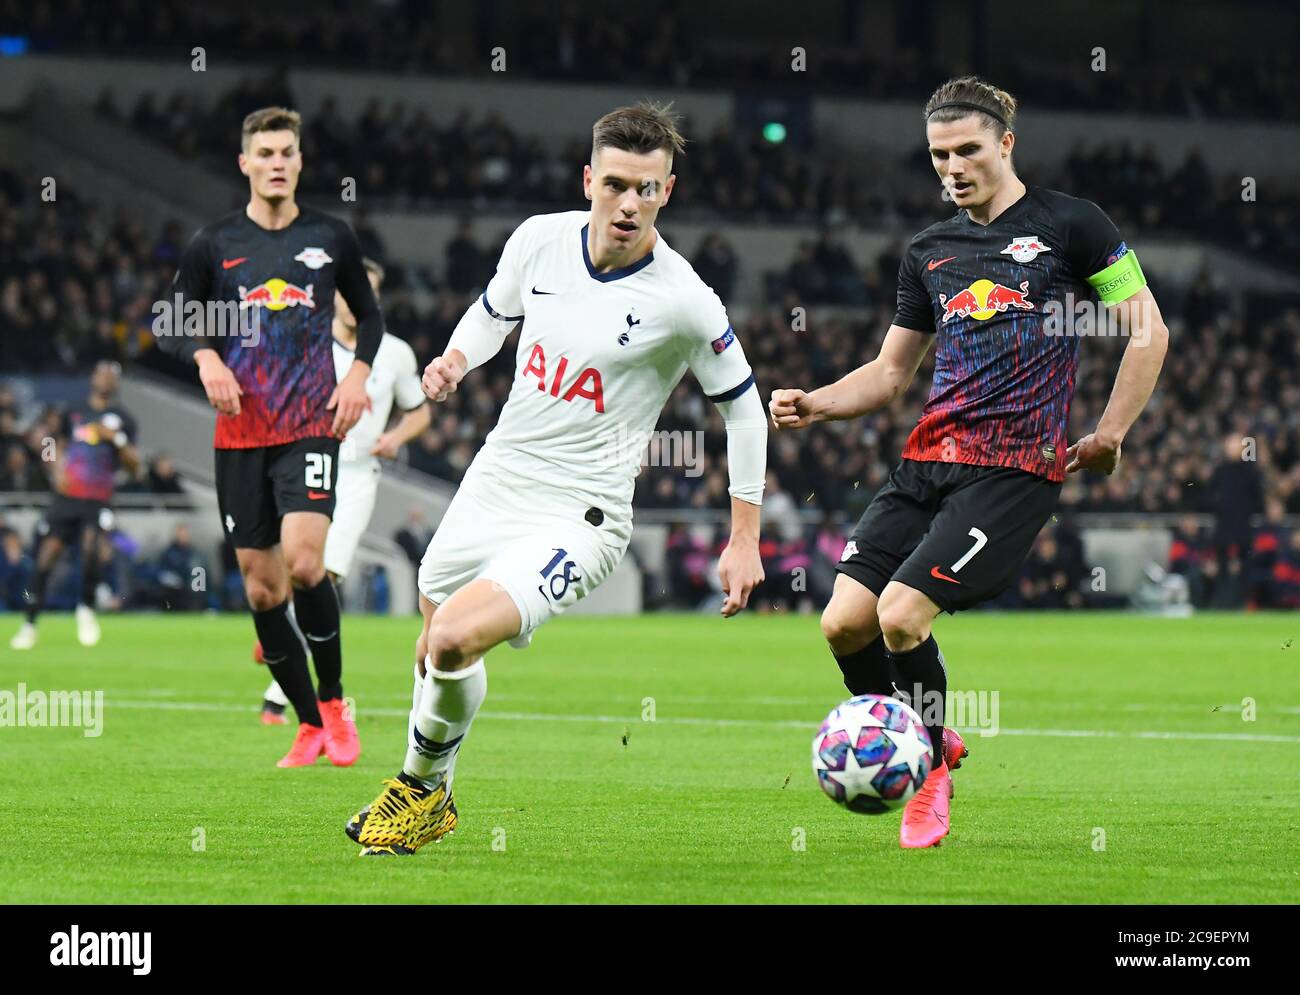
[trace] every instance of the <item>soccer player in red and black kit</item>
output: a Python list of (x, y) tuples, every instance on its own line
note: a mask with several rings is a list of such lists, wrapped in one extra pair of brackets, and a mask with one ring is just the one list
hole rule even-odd
[[(339, 441), (370, 405), (364, 385), (383, 335), (383, 322), (354, 233), (344, 222), (296, 204), (294, 195), (302, 165), (299, 114), (273, 106), (252, 113), (244, 120), (239, 167), (249, 180), (251, 196), (247, 208), (200, 230), (184, 252), (174, 284), (180, 302), (211, 302), (257, 313), (256, 335), (222, 334), (205, 325), (206, 338), (174, 334), (159, 336), (162, 348), (196, 364), (209, 400), (218, 412), (214, 442), (219, 509), (226, 533), (235, 548), (264, 660), (297, 712), (299, 727), (293, 746), (278, 766), (309, 766), (324, 752), (336, 766), (353, 764), (360, 750), (355, 725), (343, 702), (339, 603), (323, 564), (323, 549), (335, 502)], [(343, 381), (336, 381), (331, 332), (336, 287), (357, 319), (356, 359)], [(288, 612), (291, 587), (296, 620), (311, 649), (318, 684), (313, 693), (304, 649)]]
[(36, 621), (42, 609), (52, 571), (67, 547), (78, 543), (81, 553), (81, 594), (76, 610), (77, 637), (82, 646), (94, 646), (100, 641), (100, 628), (94, 614), (95, 593), (99, 580), (99, 535), (113, 528), (112, 503), (119, 466), (136, 473), (141, 465), (134, 444), (137, 423), (116, 399), (120, 371), (117, 363), (102, 361), (93, 369), (88, 399), (65, 413), (54, 453), (63, 455), (54, 462), (56, 497), (37, 529), (39, 540), (34, 578), (27, 592), (26, 619), (9, 644), (15, 650), (32, 649), (37, 641)]
[[(1110, 474), (1119, 463), (1121, 443), (1154, 389), (1167, 347), (1167, 331), (1133, 252), (1101, 209), (1090, 202), (1022, 183), (1013, 167), (1015, 101), (1010, 95), (974, 77), (951, 80), (936, 91), (925, 108), (926, 134), (933, 165), (959, 212), (914, 236), (900, 264), (896, 313), (877, 358), (830, 385), (814, 391), (774, 390), (769, 407), (777, 429), (797, 429), (817, 421), (851, 419), (884, 407), (906, 391), (932, 342), (936, 348), (933, 390), (894, 470), (858, 523), (842, 554), (833, 595), (822, 616), (822, 629), (852, 694), (921, 694), (920, 712), (935, 745), (932, 773), (904, 811), (899, 840), (907, 849), (937, 845), (948, 832), (951, 771), (967, 753), (958, 735), (942, 727), (948, 674), (930, 627), (937, 614), (975, 607), (1009, 587), (1055, 506), (1065, 474), (1087, 468)], [(1077, 369), (1076, 302), (1113, 309), (1129, 341), (1107, 406), (1094, 431), (1067, 448), (1066, 429)]]

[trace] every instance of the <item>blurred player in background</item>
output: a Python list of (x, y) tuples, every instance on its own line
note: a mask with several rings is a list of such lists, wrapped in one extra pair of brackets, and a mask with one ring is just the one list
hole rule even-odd
[(27, 592), (26, 619), (9, 643), (13, 650), (33, 649), (37, 641), (37, 620), (44, 603), (51, 574), (66, 548), (77, 544), (81, 554), (81, 594), (76, 610), (77, 639), (81, 645), (91, 647), (99, 643), (101, 632), (95, 613), (95, 593), (99, 583), (100, 558), (97, 554), (100, 535), (113, 529), (114, 519), (111, 506), (120, 467), (135, 475), (141, 467), (135, 444), (136, 421), (116, 400), (121, 368), (114, 362), (102, 361), (92, 370), (88, 400), (68, 411), (63, 418), (60, 438), (55, 440), (54, 453), (63, 455), (54, 462), (56, 496), (36, 530), (39, 536), (34, 577)]
[[(822, 617), (822, 629), (853, 695), (903, 693), (918, 708), (934, 743), (934, 765), (928, 781), (904, 811), (899, 840), (907, 849), (934, 846), (949, 832), (950, 771), (967, 752), (956, 732), (943, 728), (948, 673), (930, 627), (939, 612), (969, 609), (998, 595), (1015, 579), (1038, 533), (1056, 507), (1064, 474), (1088, 468), (1111, 474), (1119, 462), (1122, 441), (1152, 394), (1166, 352), (1167, 332), (1137, 259), (1097, 204), (1022, 183), (1012, 164), (1016, 102), (1009, 94), (973, 77), (953, 79), (935, 91), (925, 109), (927, 140), (934, 167), (959, 212), (914, 236), (900, 264), (896, 314), (876, 359), (819, 391), (775, 390), (768, 406), (777, 429), (798, 429), (817, 421), (856, 418), (888, 405), (906, 391), (931, 344), (937, 342), (933, 388), (900, 462), (864, 514), (843, 551), (832, 597)], [(1076, 303), (1096, 300), (1115, 311), (1129, 342), (1107, 407), (1095, 430), (1067, 448), (1066, 432), (1077, 367)]]
[(726, 617), (740, 612), (763, 575), (758, 545), (760, 509), (765, 474), (767, 423), (752, 371), (720, 300), (653, 227), (675, 184), (671, 163), (684, 144), (666, 107), (642, 105), (616, 110), (597, 121), (583, 187), (592, 209), (530, 217), (509, 237), (487, 290), (458, 323), (444, 354), (428, 365), (422, 378), (426, 395), (442, 401), (468, 373), (494, 357), (511, 331), (520, 328), (515, 380), (498, 422), (475, 458), (426, 551), (418, 576), (424, 625), (419, 636), (405, 765), (376, 799), (349, 819), (345, 830), (366, 854), (407, 855), (455, 830), (452, 784), (458, 751), (487, 692), (483, 655), (503, 641), (522, 649), (536, 629), (594, 590), (618, 565), (631, 539), (633, 484), (647, 443), (668, 396), (689, 368), (717, 406), (727, 427), (732, 533), (719, 565)]
[[(384, 334), (382, 319), (355, 234), (345, 222), (296, 204), (295, 191), (303, 164), (298, 113), (274, 106), (250, 113), (244, 121), (239, 165), (251, 188), (246, 208), (200, 230), (183, 253), (174, 284), (180, 302), (217, 303), (255, 320), (252, 336), (243, 320), (238, 328), (215, 328), (205, 320), (202, 336), (159, 334), (161, 348), (196, 364), (209, 401), (218, 412), (214, 442), (218, 501), (224, 529), (235, 548), (264, 661), (296, 710), (299, 723), (294, 745), (277, 766), (310, 766), (324, 752), (336, 766), (353, 764), (360, 750), (355, 725), (343, 702), (339, 603), (323, 562), (324, 545), (335, 503), (339, 442), (370, 406), (365, 385)], [(354, 362), (341, 380), (336, 376), (331, 336), (336, 288), (357, 320)], [(313, 692), (304, 649), (288, 611), (291, 591), (297, 622), (311, 649), (318, 685)]]
[[(405, 341), (385, 331), (365, 387), (373, 405), (346, 435), (340, 447), (335, 511), (325, 541), (324, 566), (335, 586), (349, 574), (359, 542), (372, 517), (380, 472), (379, 458), (395, 459), (402, 446), (420, 435), (431, 423), (431, 413), (420, 383), (421, 378), (415, 354)], [(333, 354), (337, 379), (344, 380), (354, 360), (356, 348), (356, 319), (341, 294), (336, 293), (333, 327)], [(288, 699), (274, 679), (263, 696), (262, 723), (281, 724)], [(371, 259), (362, 260), (377, 299), (384, 275), (382, 267)], [(392, 430), (385, 431), (394, 402), (405, 412)], [(264, 662), (260, 642), (253, 653), (257, 662)]]

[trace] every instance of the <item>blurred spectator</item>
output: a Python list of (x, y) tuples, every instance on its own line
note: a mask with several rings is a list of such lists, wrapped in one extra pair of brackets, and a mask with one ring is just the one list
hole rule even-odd
[(1048, 525), (1037, 536), (1028, 558), (1021, 571), (1018, 581), (1019, 607), (1033, 609), (1062, 609), (1083, 607), (1084, 599), (1081, 591), (1079, 570), (1082, 565), (1079, 561), (1071, 562), (1074, 557), (1062, 555), (1056, 529)]
[(1242, 606), (1246, 599), (1246, 560), (1252, 545), (1252, 517), (1263, 510), (1263, 489), (1259, 467), (1254, 458), (1247, 459), (1243, 449), (1247, 442), (1240, 434), (1228, 434), (1222, 439), (1222, 461), (1216, 466), (1209, 480), (1209, 496), (1215, 520), (1214, 538), (1219, 578), (1215, 601), (1217, 607), (1234, 608)]
[(767, 472), (763, 498), (762, 515), (764, 533), (772, 535), (784, 542), (792, 542), (801, 538), (804, 531), (804, 523), (799, 507), (789, 493), (783, 490), (776, 472), (770, 468)]
[(1275, 587), (1276, 570), (1279, 564), (1284, 562), (1292, 531), (1283, 522), (1285, 508), (1279, 497), (1271, 496), (1266, 500), (1265, 521), (1253, 534), (1248, 567), (1248, 606), (1252, 608), (1276, 608), (1283, 607), (1277, 599), (1279, 592)]
[(467, 217), (459, 222), (457, 233), (447, 246), (446, 282), (451, 290), (460, 294), (466, 294), (481, 290), (486, 283), (488, 267), (494, 264), (495, 260), (490, 262), (485, 260), (483, 252), (472, 236), (472, 223)]
[(1272, 582), (1268, 599), (1273, 607), (1291, 610), (1300, 609), (1300, 529), (1291, 530), (1286, 543), (1281, 548), (1274, 564)]
[(9, 528), (0, 528), (0, 608), (6, 611), (21, 611), (25, 605), (25, 594), (34, 566), (32, 559), (26, 552), (21, 539), (17, 532)]
[(388, 269), (389, 265), (386, 249), (378, 231), (371, 222), (368, 213), (363, 210), (357, 212), (353, 220), (353, 226), (364, 258), (369, 258)]
[(1219, 573), (1219, 567), (1213, 544), (1198, 523), (1195, 515), (1186, 515), (1175, 529), (1169, 554), (1169, 571), (1184, 577), (1187, 582), (1190, 601), (1195, 608), (1207, 607), (1213, 595)]
[(44, 464), (33, 460), (23, 445), (10, 445), (5, 449), (3, 466), (0, 470), (0, 491), (20, 493), (44, 493), (50, 490), (50, 482), (46, 473)]
[(711, 573), (715, 559), (708, 543), (695, 535), (690, 527), (682, 523), (675, 523), (670, 526), (666, 542), (667, 596), (671, 604), (691, 609), (698, 608), (704, 600), (715, 598)]
[(99, 583), (96, 593), (96, 610), (101, 611), (120, 611), (128, 605), (132, 597), (131, 576), (131, 557), (138, 553), (138, 547), (121, 534), (100, 532), (95, 553), (99, 558)]
[(813, 250), (812, 260), (824, 278), (827, 288), (826, 302), (838, 304), (860, 306), (867, 304), (865, 286), (854, 261), (840, 233), (834, 230), (824, 231)]
[(419, 506), (413, 506), (408, 512), (406, 523), (393, 537), (395, 542), (403, 551), (414, 568), (418, 571), (420, 563), (433, 536), (433, 530), (428, 527), (424, 509)]
[(435, 427), (427, 430), (414, 440), (408, 450), (409, 467), (445, 480), (457, 480), (456, 471), (444, 454), (445, 438), (439, 429)]
[(812, 243), (802, 240), (797, 248), (795, 257), (790, 264), (785, 274), (784, 285), (798, 300), (807, 303), (821, 303), (829, 298), (829, 275), (822, 270), (815, 259)]
[[(157, 581), (161, 597), (161, 607), (167, 610), (184, 612), (202, 609), (206, 604), (206, 592), (208, 585), (208, 567), (206, 561), (194, 548), (190, 529), (186, 524), (178, 524), (171, 542), (162, 552), (157, 560)], [(202, 578), (200, 589), (195, 591), (196, 580)]]
[(150, 461), (148, 471), (149, 491), (156, 494), (173, 494), (182, 495), (186, 492), (171, 457), (166, 454), (158, 454)]
[(733, 302), (739, 262), (731, 245), (721, 234), (715, 232), (705, 236), (692, 262), (694, 269), (704, 284), (712, 288), (725, 305)]

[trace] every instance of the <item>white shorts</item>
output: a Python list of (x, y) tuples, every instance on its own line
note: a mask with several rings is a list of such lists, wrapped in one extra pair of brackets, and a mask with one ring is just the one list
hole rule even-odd
[(327, 534), (323, 557), (326, 570), (341, 578), (349, 574), (361, 538), (368, 527), (375, 503), (380, 470), (379, 464), (340, 462), (336, 489), (336, 503), (332, 521)]
[(432, 603), (440, 605), (458, 589), (476, 578), (497, 582), (515, 603), (522, 619), (520, 632), (510, 643), (518, 648), (527, 645), (532, 632), (591, 592), (611, 574), (626, 552), (626, 544), (585, 519), (586, 508), (538, 501), (536, 493), (508, 491), (477, 481), (471, 471), (454, 497), (424, 555), (418, 574), (418, 590)]

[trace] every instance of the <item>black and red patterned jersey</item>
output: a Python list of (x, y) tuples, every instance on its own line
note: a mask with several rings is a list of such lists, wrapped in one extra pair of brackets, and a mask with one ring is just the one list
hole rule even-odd
[(126, 445), (134, 443), (136, 436), (136, 422), (126, 409), (114, 403), (100, 409), (85, 401), (67, 411), (62, 420), (61, 433), (66, 441), (62, 461), (59, 490), (64, 496), (108, 503), (115, 493), (115, 478), (120, 465), (120, 451)]
[[(1096, 204), (1052, 190), (1029, 186), (1024, 196), (985, 226), (971, 220), (965, 209), (914, 236), (901, 261), (894, 325), (937, 335), (934, 381), (929, 398), (902, 454), (908, 459), (1013, 467), (1056, 481), (1064, 480), (1067, 423), (1078, 363), (1078, 337), (1072, 324), (1078, 302), (1098, 302), (1092, 283), (1105, 271), (1122, 272), (1119, 262), (1129, 252), (1114, 224)], [(1143, 283), (1106, 298), (1121, 301), (1142, 287)]]
[(195, 348), (214, 348), (234, 374), (242, 391), (238, 416), (217, 416), (214, 444), (219, 450), (267, 447), (330, 434), (334, 414), (325, 407), (337, 383), (332, 351), (332, 326), (336, 288), (359, 319), (381, 321), (355, 234), (346, 223), (316, 210), (301, 208), (297, 219), (279, 231), (259, 226), (242, 210), (200, 230), (183, 253), (174, 283), (179, 301), (226, 302), (236, 305), (245, 323), (254, 316), (243, 311), (257, 309), (255, 334), (209, 334), (204, 338), (159, 338), (164, 348), (192, 358)]

